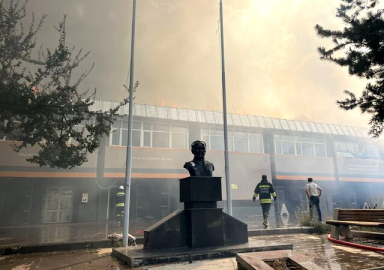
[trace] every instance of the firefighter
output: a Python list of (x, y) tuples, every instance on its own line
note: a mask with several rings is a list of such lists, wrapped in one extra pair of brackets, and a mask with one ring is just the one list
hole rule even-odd
[(123, 186), (119, 186), (118, 192), (116, 194), (116, 216), (118, 227), (119, 227), (121, 222), (123, 221), (124, 217), (125, 198), (125, 193), (124, 188)]
[(271, 199), (271, 195), (273, 196), (276, 201), (277, 198), (276, 193), (273, 188), (272, 183), (268, 182), (267, 177), (266, 175), (262, 175), (262, 180), (257, 185), (254, 192), (253, 198), (252, 198), (254, 203), (256, 199), (260, 194), (260, 196), (259, 200), (262, 208), (263, 216), (263, 224), (266, 230), (269, 228), (268, 218), (272, 200)]

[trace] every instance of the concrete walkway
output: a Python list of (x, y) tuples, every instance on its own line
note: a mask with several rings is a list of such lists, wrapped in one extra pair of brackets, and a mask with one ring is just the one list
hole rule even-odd
[(178, 264), (174, 264), (161, 266), (148, 268), (148, 269), (153, 270), (177, 270), (175, 269), (182, 270), (232, 270), (236, 270), (237, 268), (237, 263), (235, 258), (231, 258), (229, 259), (220, 259), (194, 262), (190, 264), (188, 263)]
[[(314, 257), (314, 262), (321, 267), (327, 270), (365, 270), (379, 267), (383, 267), (384, 255), (379, 253), (347, 247), (331, 243), (324, 236), (305, 234), (292, 234), (290, 235), (280, 235), (251, 237), (258, 240), (277, 241), (284, 243), (294, 242), (293, 249), (301, 252), (306, 255)], [(26, 254), (20, 254), (0, 256), (0, 269), (5, 270), (26, 269), (31, 270), (50, 269), (48, 270), (71, 269), (129, 269), (124, 265), (120, 264), (117, 260), (110, 256), (112, 249), (95, 249), (74, 251)], [(137, 268), (132, 268), (135, 270), (190, 270), (194, 269), (201, 270), (227, 270), (238, 268), (233, 257), (229, 259), (224, 259), (200, 261), (194, 261), (191, 263), (178, 263)]]
[[(108, 235), (122, 232), (122, 228), (117, 228), (116, 222), (98, 222), (96, 223), (81, 223), (53, 224), (30, 226), (0, 228), (0, 255), (9, 254), (54, 251), (74, 250), (90, 248), (96, 248), (113, 247), (113, 242), (108, 239)], [(249, 230), (249, 236), (272, 235), (281, 234), (304, 233), (309, 233), (312, 229), (305, 227), (287, 227), (285, 228), (276, 228), (267, 230), (261, 229), (253, 229)], [(138, 244), (143, 243), (143, 234), (136, 234)]]

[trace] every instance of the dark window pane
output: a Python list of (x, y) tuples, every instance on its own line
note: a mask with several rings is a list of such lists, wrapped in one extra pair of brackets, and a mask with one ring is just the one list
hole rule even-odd
[(141, 130), (141, 122), (138, 122), (134, 121), (133, 124), (133, 129), (140, 130)]
[(283, 154), (287, 154), (294, 155), (295, 154), (294, 147), (294, 143), (290, 141), (283, 141), (282, 144), (282, 152)]
[(295, 143), (296, 149), (296, 155), (302, 155), (301, 143), (296, 143), (298, 142)]
[(151, 146), (150, 141), (151, 143), (151, 133), (149, 132), (144, 132), (144, 137), (143, 146), (145, 147), (149, 147)]
[(324, 144), (315, 144), (315, 148), (316, 156), (325, 157), (326, 157), (326, 148)]
[(281, 154), (282, 153), (281, 146), (281, 141), (275, 141), (276, 151), (277, 154)]
[(135, 146), (140, 147), (141, 133), (141, 131), (133, 130), (132, 133), (132, 146)]
[(122, 138), (121, 145), (123, 146), (127, 146), (128, 140), (128, 130), (121, 130)]
[(145, 130), (149, 130), (150, 132), (151, 128), (151, 123), (144, 122), (143, 125), (143, 129)]
[(302, 137), (301, 140), (303, 142), (312, 143), (313, 141), (314, 140), (310, 137)]
[(248, 140), (247, 138), (235, 137), (234, 140), (234, 146), (235, 151), (240, 152), (248, 152)]
[(324, 138), (313, 138), (314, 142), (317, 143), (325, 143)]
[(169, 125), (165, 124), (161, 124), (155, 123), (153, 125), (153, 130), (156, 131), (165, 131), (169, 132)]
[(206, 148), (209, 149), (211, 149), (209, 143), (209, 135), (203, 135), (203, 140), (206, 144)]
[(289, 141), (293, 141), (293, 137), (292, 136), (282, 135), (281, 138), (282, 140)]
[(313, 144), (311, 144), (303, 143), (302, 145), (303, 151), (303, 155), (306, 156), (314, 156), (314, 149)]
[[(254, 133), (250, 132), (249, 135), (249, 137), (254, 138), (262, 138), (262, 134), (258, 133)], [(276, 139), (276, 136), (275, 137)]]
[(222, 136), (211, 136), (211, 150), (224, 150), (224, 137)]
[(223, 135), (223, 131), (221, 130), (219, 130), (211, 129), (210, 132), (211, 135)]
[(120, 130), (114, 130), (112, 133), (112, 145), (119, 145), (120, 143)]
[(172, 132), (178, 132), (185, 133), (187, 132), (187, 128), (184, 126), (172, 126), (171, 129)]
[(120, 128), (121, 122), (122, 121), (115, 121), (112, 126), (114, 128)]
[(250, 139), (250, 152), (255, 153), (263, 153), (264, 151), (263, 152), (263, 147), (262, 140), (260, 139)]
[(235, 137), (246, 137), (244, 138), (248, 137), (248, 136), (247, 132), (233, 132)]
[(178, 133), (173, 133), (172, 136), (172, 148), (181, 149), (186, 149), (186, 134)]
[(153, 140), (152, 145), (153, 147), (166, 148), (170, 148), (169, 145), (169, 135), (171, 134), (167, 133), (155, 132), (153, 134)]
[(202, 134), (207, 135), (209, 134), (209, 129), (202, 129)]

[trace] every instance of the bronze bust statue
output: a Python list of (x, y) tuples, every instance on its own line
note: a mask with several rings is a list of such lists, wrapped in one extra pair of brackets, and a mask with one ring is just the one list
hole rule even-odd
[(214, 165), (211, 163), (205, 160), (206, 146), (205, 142), (197, 140), (198, 141), (194, 141), (191, 145), (191, 151), (194, 155), (194, 157), (192, 161), (187, 162), (184, 164), (184, 168), (188, 170), (190, 174), (190, 176), (212, 176), (214, 169)]

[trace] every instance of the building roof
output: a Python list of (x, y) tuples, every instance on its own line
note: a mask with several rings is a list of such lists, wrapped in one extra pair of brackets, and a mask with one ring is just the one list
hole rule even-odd
[[(292, 120), (250, 115), (228, 113), (227, 117), (229, 126), (251, 127), (258, 128), (265, 128), (281, 130), (287, 130), (303, 132), (321, 133), (328, 134), (362, 137), (368, 137), (368, 129), (360, 127), (356, 127), (341, 125), (330, 124), (298, 120)], [(183, 121), (213, 124), (223, 124), (223, 112), (189, 109), (134, 103), (133, 116), (145, 117)], [(107, 111), (111, 108), (118, 106), (120, 102), (99, 100), (95, 100), (94, 104), (91, 109), (94, 111)], [(125, 104), (118, 112), (121, 116), (128, 115), (129, 109), (129, 104)]]

